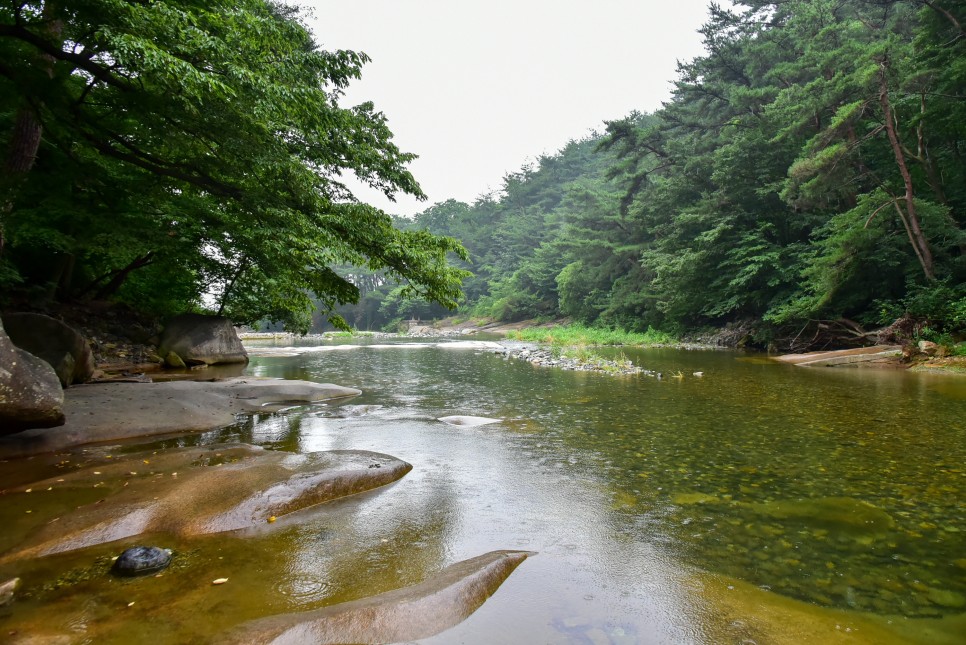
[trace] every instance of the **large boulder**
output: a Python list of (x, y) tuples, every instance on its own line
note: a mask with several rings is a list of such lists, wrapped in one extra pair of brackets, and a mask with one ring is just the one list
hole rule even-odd
[(63, 387), (90, 381), (96, 366), (95, 361), (87, 339), (74, 328), (59, 320), (42, 314), (24, 313), (5, 314), (3, 318), (5, 328), (10, 339), (16, 346), (42, 359), (53, 367)]
[(224, 317), (189, 313), (176, 316), (169, 321), (162, 332), (159, 343), (159, 354), (170, 367), (181, 367), (188, 365), (231, 363), (244, 363), (248, 361), (248, 355), (236, 333), (230, 320)]
[(0, 435), (8, 434), (29, 428), (44, 428), (61, 425), (66, 421), (63, 412), (64, 394), (56, 374), (50, 364), (15, 346), (5, 332), (0, 321)]

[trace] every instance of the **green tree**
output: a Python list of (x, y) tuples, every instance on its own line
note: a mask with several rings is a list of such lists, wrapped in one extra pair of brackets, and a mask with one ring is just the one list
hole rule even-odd
[[(189, 285), (196, 305), (205, 293), (217, 298), (217, 307), (240, 322), (269, 318), (305, 330), (314, 293), (325, 310), (358, 297), (358, 288), (330, 267), (347, 263), (383, 271), (404, 284), (404, 293), (455, 306), (463, 272), (446, 264), (447, 253), (463, 254), (457, 241), (416, 230), (400, 231), (386, 214), (357, 201), (340, 178), (348, 173), (391, 196), (399, 192), (422, 196), (406, 165), (414, 157), (396, 148), (384, 116), (370, 104), (341, 107), (343, 92), (367, 60), (362, 53), (320, 50), (294, 8), (258, 0), (230, 2), (77, 0), (67, 3), (54, 1), (4, 3), (0, 11), (0, 121), (8, 152), (2, 189), (5, 278), (8, 286), (59, 285), (61, 297), (125, 295), (125, 288), (165, 291), (168, 274), (181, 286)], [(131, 276), (141, 275), (145, 284), (135, 285)]]

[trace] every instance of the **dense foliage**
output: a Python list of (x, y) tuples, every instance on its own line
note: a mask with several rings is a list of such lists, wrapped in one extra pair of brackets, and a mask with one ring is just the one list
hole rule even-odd
[(438, 204), (417, 216), (415, 227), (460, 238), (470, 253), (464, 310), (505, 319), (566, 316), (580, 322), (634, 329), (691, 330), (753, 320), (763, 341), (815, 319), (852, 319), (863, 325), (883, 325), (906, 313), (929, 321), (932, 329), (948, 332), (966, 331), (966, 31), (966, 3), (953, 1), (784, 0), (778, 3), (747, 0), (728, 10), (713, 5), (703, 33), (708, 54), (681, 65), (672, 98), (653, 115), (636, 114), (608, 124), (607, 132), (576, 142), (505, 179), (503, 195), (467, 204), (451, 201)]
[(421, 231), (396, 229), (387, 214), (357, 202), (340, 178), (350, 173), (391, 196), (398, 192), (422, 195), (406, 166), (413, 156), (397, 150), (383, 116), (370, 104), (341, 107), (342, 92), (367, 60), (361, 53), (320, 50), (293, 8), (263, 0), (197, 2), (193, 0), (51, 0), (0, 4), (0, 141), (6, 154), (0, 189), (0, 287), (9, 307), (15, 299), (36, 301), (115, 298), (161, 314), (207, 305), (243, 323), (268, 318), (305, 330), (314, 300), (325, 311), (359, 298), (359, 287), (332, 269), (337, 264), (383, 274), (402, 286), (399, 294), (454, 305), (463, 273), (446, 265), (446, 254), (463, 252), (457, 242)]

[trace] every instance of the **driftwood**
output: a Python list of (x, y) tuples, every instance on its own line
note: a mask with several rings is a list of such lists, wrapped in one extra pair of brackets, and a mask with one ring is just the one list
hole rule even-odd
[(811, 351), (868, 346), (882, 343), (882, 329), (868, 331), (855, 321), (844, 318), (832, 320), (809, 320), (795, 336), (786, 341), (788, 351), (795, 352)]
[(931, 323), (927, 320), (915, 318), (905, 315), (887, 326), (872, 330), (867, 330), (857, 322), (844, 318), (829, 320), (810, 320), (792, 337), (776, 341), (782, 350), (792, 353), (838, 349), (845, 349), (875, 345), (908, 345)]

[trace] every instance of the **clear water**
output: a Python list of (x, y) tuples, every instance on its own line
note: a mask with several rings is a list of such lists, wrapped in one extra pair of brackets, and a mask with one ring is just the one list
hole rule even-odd
[[(327, 341), (281, 354), (273, 343), (252, 344), (251, 375), (331, 382), (364, 390), (356, 399), (254, 417), (230, 429), (147, 444), (152, 448), (240, 440), (288, 451), (363, 449), (388, 453), (414, 464), (413, 472), (389, 487), (301, 513), (266, 529), (235, 536), (213, 536), (172, 545), (184, 555), (180, 566), (161, 579), (106, 586), (82, 574), (112, 551), (45, 559), (34, 568), (71, 568), (82, 581), (32, 591), (21, 605), (26, 614), (60, 608), (86, 626), (76, 633), (119, 642), (199, 642), (246, 618), (318, 607), (419, 582), (449, 563), (495, 549), (536, 550), (485, 605), (463, 624), (426, 643), (720, 643), (719, 619), (693, 589), (696, 575), (745, 582), (776, 596), (806, 601), (820, 616), (881, 616), (885, 623), (961, 619), (966, 605), (966, 378), (892, 371), (807, 369), (777, 364), (756, 356), (714, 351), (622, 350), (633, 362), (665, 374), (662, 380), (561, 371), (508, 360), (486, 352), (441, 346)], [(477, 427), (452, 427), (436, 420), (452, 414), (501, 418), (501, 423)], [(220, 596), (190, 581), (222, 575), (230, 569), (234, 588)], [(134, 595), (139, 597), (128, 621), (108, 611)], [(914, 628), (893, 642), (917, 642)], [(16, 626), (16, 613), (0, 610), (0, 629), (6, 616)], [(86, 628), (99, 620), (107, 626), (101, 631)]]

